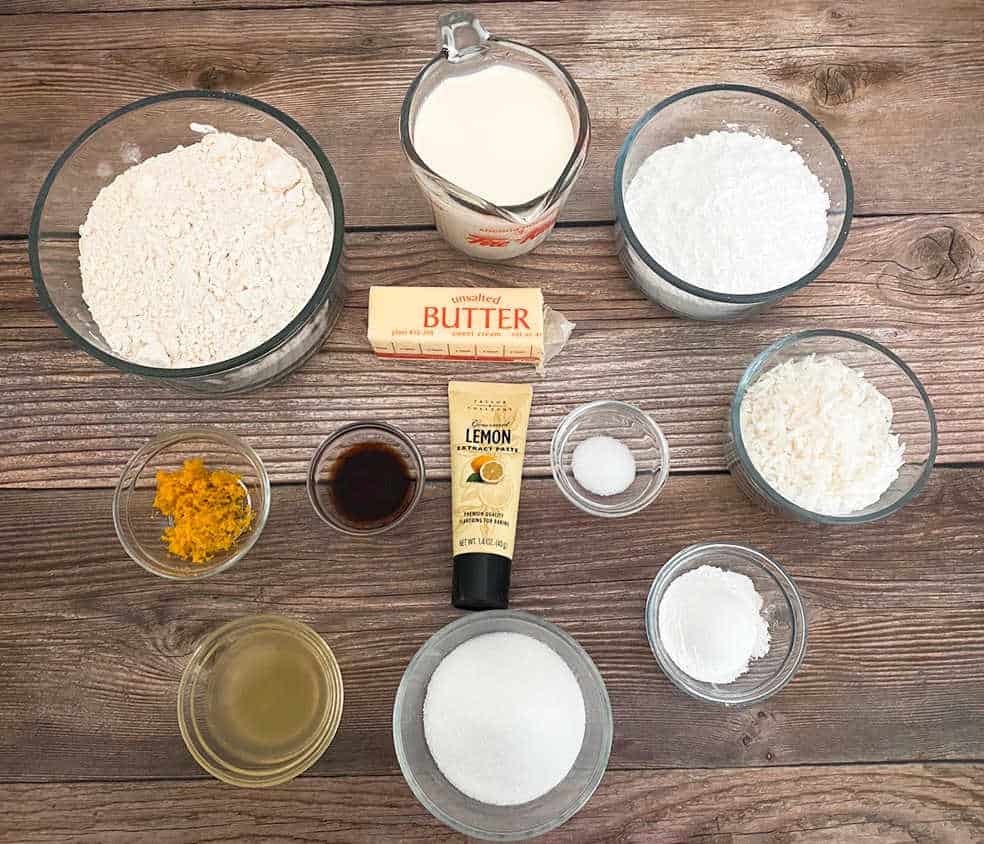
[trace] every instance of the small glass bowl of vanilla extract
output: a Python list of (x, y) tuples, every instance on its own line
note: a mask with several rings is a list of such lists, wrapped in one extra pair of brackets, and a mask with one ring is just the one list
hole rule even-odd
[(425, 480), (425, 468), (421, 453), (408, 434), (383, 421), (351, 424), (338, 429), (321, 444), (311, 461), (307, 479), (308, 495), (315, 510), (321, 519), (334, 528), (349, 535), (367, 536), (390, 530), (405, 521), (422, 497)]

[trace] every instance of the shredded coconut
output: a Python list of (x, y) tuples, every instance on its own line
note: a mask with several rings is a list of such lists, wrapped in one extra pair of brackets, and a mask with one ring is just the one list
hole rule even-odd
[(759, 378), (746, 392), (741, 405), (740, 422), (743, 442), (753, 465), (776, 491), (797, 505), (812, 512), (835, 516), (852, 514), (875, 503), (896, 479), (903, 463), (904, 445), (892, 430), (893, 408), (890, 400), (858, 372), (833, 356), (809, 356), (784, 362)]
[(642, 163), (626, 190), (625, 205), (629, 222), (646, 251), (671, 273), (691, 284), (721, 293), (750, 294), (777, 289), (797, 280), (812, 270), (822, 255), (826, 241), (829, 198), (816, 176), (793, 148), (774, 139), (742, 132), (715, 131), (658, 149)]
[(761, 613), (763, 601), (749, 576), (708, 565), (704, 565), (678, 576), (667, 588), (657, 609), (660, 640), (673, 662), (688, 675), (702, 682), (721, 684), (731, 683), (749, 670), (750, 662), (766, 655), (771, 644), (768, 623)]
[(283, 329), (309, 301), (321, 279), (332, 251), (333, 221), (305, 166), (270, 139), (261, 142), (195, 125), (194, 131), (207, 131), (199, 142), (155, 156), (123, 172), (97, 195), (80, 230), (80, 264), (85, 302), (108, 345), (121, 357), (142, 364), (165, 367), (190, 367), (226, 360), (253, 349)]

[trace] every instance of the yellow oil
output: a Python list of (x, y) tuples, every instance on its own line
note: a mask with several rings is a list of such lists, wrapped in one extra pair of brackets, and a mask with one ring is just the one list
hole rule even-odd
[(213, 741), (245, 764), (272, 764), (292, 757), (316, 739), (321, 728), (330, 692), (320, 660), (302, 640), (288, 633), (275, 630), (263, 630), (235, 642), (216, 657), (210, 684), (209, 725)]

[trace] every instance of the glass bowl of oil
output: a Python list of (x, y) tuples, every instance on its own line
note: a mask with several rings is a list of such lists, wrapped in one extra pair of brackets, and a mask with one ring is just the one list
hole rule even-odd
[(313, 765), (332, 742), (343, 712), (343, 686), (341, 672), (332, 651), (316, 631), (302, 623), (277, 615), (258, 615), (235, 619), (207, 635), (197, 647), (180, 680), (177, 709), (180, 732), (190, 753), (203, 769), (225, 783), (243, 787), (265, 787), (286, 783)]
[[(116, 531), (123, 548), (131, 558), (149, 572), (169, 580), (197, 580), (226, 570), (244, 557), (257, 541), (266, 523), (269, 511), (271, 490), (269, 478), (260, 458), (250, 446), (235, 436), (216, 428), (200, 427), (165, 432), (150, 441), (135, 453), (122, 472), (113, 498), (113, 514)], [(157, 472), (178, 472), (187, 460), (201, 460), (207, 470), (226, 470), (236, 475), (245, 492), (244, 505), (251, 513), (249, 524), (228, 549), (216, 553), (201, 563), (195, 563), (171, 553), (163, 537), (165, 529), (174, 523), (155, 508)]]

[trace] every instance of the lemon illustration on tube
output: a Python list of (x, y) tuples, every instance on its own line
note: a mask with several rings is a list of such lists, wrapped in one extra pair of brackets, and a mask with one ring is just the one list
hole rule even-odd
[(491, 484), (495, 484), (500, 482), (504, 475), (504, 470), (502, 464), (494, 460), (489, 460), (481, 465), (478, 471), (480, 477), (483, 482)]

